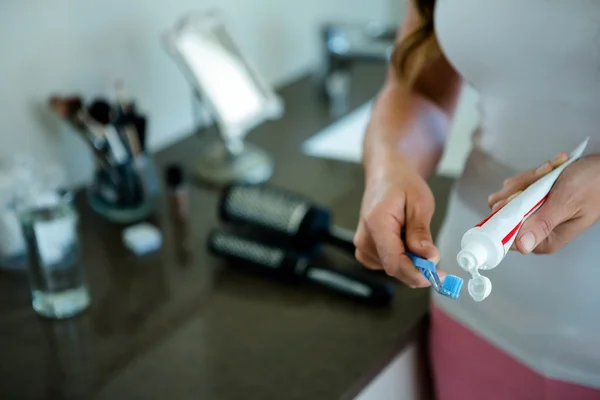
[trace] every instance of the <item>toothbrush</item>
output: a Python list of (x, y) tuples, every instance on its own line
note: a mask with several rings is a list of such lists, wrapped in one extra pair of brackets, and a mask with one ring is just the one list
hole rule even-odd
[(463, 283), (463, 279), (453, 275), (447, 275), (443, 283), (441, 281), (437, 273), (435, 264), (433, 262), (418, 256), (411, 252), (407, 252), (406, 255), (410, 258), (413, 263), (428, 280), (431, 284), (433, 289), (438, 293), (444, 296), (454, 299), (458, 299)]

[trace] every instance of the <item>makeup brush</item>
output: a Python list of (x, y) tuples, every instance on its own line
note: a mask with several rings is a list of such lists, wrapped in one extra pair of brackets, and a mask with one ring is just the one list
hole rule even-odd
[(134, 102), (126, 93), (124, 89), (124, 84), (122, 80), (117, 80), (115, 84), (115, 90), (117, 101), (117, 105), (116, 109), (117, 113), (117, 125), (122, 126), (129, 147), (135, 159), (143, 151), (140, 136), (141, 136), (139, 127), (137, 123), (137, 118)]
[(82, 106), (82, 102), (81, 98), (75, 96), (71, 97), (60, 97), (55, 95), (50, 97), (49, 102), (50, 107), (56, 114), (65, 119), (71, 120), (73, 117)]
[(126, 162), (128, 158), (128, 152), (123, 141), (112, 123), (113, 119), (113, 111), (111, 106), (105, 100), (99, 99), (95, 99), (88, 109), (90, 116), (103, 127), (104, 133), (110, 149), (113, 159), (116, 164), (120, 165)]
[(59, 116), (70, 122), (81, 131), (88, 131), (85, 133), (93, 133), (94, 129), (90, 129), (89, 124), (89, 118), (85, 115), (85, 110), (83, 107), (83, 103), (80, 97), (72, 96), (74, 97), (66, 97), (52, 96), (49, 100), (49, 104), (52, 110)]
[(133, 115), (127, 115), (121, 114), (114, 123), (122, 130), (127, 146), (131, 153), (131, 156), (135, 159), (142, 153), (142, 149), (140, 141), (140, 136), (136, 122), (137, 118)]
[(134, 104), (130, 97), (126, 93), (124, 89), (124, 84), (122, 80), (117, 80), (115, 84), (115, 90), (117, 101), (117, 106), (118, 104), (117, 110), (119, 114), (126, 115), (134, 115), (135, 113)]
[(59, 116), (71, 123), (81, 135), (85, 141), (89, 144), (100, 165), (105, 168), (109, 168), (107, 156), (107, 146), (102, 127), (91, 118), (83, 106), (81, 98), (75, 96), (71, 97), (67, 97), (51, 96), (49, 100), (50, 108)]
[(119, 177), (117, 185), (117, 191), (119, 194), (119, 203), (123, 206), (130, 206), (136, 203), (137, 196), (140, 192), (138, 185), (137, 173), (134, 169), (135, 167), (131, 161), (131, 152), (126, 145), (127, 141), (121, 136), (114, 125), (114, 111), (109, 103), (102, 99), (95, 99), (89, 107), (89, 113), (97, 122), (103, 126), (104, 132), (116, 171)]
[(138, 134), (140, 147), (142, 153), (146, 153), (147, 124), (147, 118), (144, 116), (137, 116), (134, 121), (135, 127), (136, 125), (136, 130)]
[(71, 97), (63, 98), (56, 96), (52, 96), (49, 102), (51, 107), (57, 114), (70, 122), (78, 128), (88, 134), (90, 133), (94, 135), (94, 138), (89, 138), (95, 148), (102, 149), (103, 141), (97, 139), (103, 139), (103, 134), (100, 125), (96, 122), (94, 120), (83, 106), (82, 100), (78, 97)]
[(89, 115), (102, 125), (107, 125), (111, 123), (113, 118), (113, 112), (112, 108), (108, 102), (104, 100), (100, 99), (95, 99), (88, 108)]

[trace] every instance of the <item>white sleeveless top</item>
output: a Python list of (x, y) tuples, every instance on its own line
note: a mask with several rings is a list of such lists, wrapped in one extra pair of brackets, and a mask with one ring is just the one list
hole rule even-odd
[[(503, 180), (517, 172), (538, 166), (561, 151), (571, 152), (586, 136), (592, 137), (587, 152), (600, 152), (600, 0), (438, 0), (435, 12), (437, 36), (447, 58), (480, 95), (481, 128), (474, 136), (473, 149), (462, 176), (453, 190), (444, 225), (438, 239), (442, 259), (439, 267), (468, 280), (468, 275), (458, 267), (455, 259), (462, 235), (489, 213), (486, 196), (501, 188)], [(552, 256), (521, 255), (512, 251), (498, 267), (484, 274), (492, 280), (493, 290), (489, 298), (480, 303), (474, 302), (464, 289), (457, 302), (434, 294), (434, 301), (446, 312), (511, 355), (545, 376), (593, 387), (600, 388), (600, 224), (596, 224)]]

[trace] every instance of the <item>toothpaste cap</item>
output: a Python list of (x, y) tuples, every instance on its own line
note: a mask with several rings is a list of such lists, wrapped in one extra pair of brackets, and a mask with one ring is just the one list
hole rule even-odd
[(489, 278), (479, 275), (469, 280), (468, 285), (468, 291), (470, 295), (475, 301), (480, 302), (489, 296), (492, 290), (492, 284)]

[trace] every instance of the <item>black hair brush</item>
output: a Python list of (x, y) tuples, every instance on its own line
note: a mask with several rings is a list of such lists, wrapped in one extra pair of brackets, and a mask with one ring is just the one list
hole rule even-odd
[(213, 231), (208, 240), (208, 247), (211, 252), (230, 261), (232, 266), (292, 283), (310, 283), (350, 298), (373, 305), (380, 306), (388, 305), (392, 300), (394, 291), (391, 283), (370, 279), (363, 274), (327, 267), (314, 265), (305, 258), (294, 253), (235, 234), (218, 231)]
[(220, 205), (220, 216), (223, 221), (236, 225), (248, 226), (258, 230), (271, 242), (280, 247), (290, 247), (302, 251), (316, 251), (323, 242), (332, 245), (350, 253), (354, 255), (355, 248), (353, 241), (354, 232), (332, 225), (330, 211), (315, 204), (305, 197), (277, 188), (265, 185), (256, 185), (234, 184), (225, 190)]

